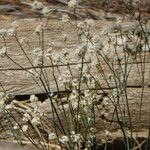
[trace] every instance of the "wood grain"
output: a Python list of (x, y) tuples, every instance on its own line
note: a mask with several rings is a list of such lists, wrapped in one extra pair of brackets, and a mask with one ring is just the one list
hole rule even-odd
[[(21, 49), (21, 48), (14, 37), (6, 37), (5, 40), (7, 41), (8, 55), (10, 57), (17, 63), (26, 70), (23, 70), (6, 57), (0, 60), (0, 80), (2, 84), (4, 89), (9, 93), (13, 95), (19, 95), (30, 94), (43, 93), (43, 91), (35, 82), (32, 77), (29, 77), (27, 71), (33, 68), (24, 54)], [(60, 55), (65, 51), (63, 50), (67, 48), (72, 55), (71, 57), (74, 58), (74, 52), (78, 45), (78, 40), (77, 36), (74, 22), (71, 24), (62, 23), (61, 21), (54, 20), (50, 20), (46, 29), (44, 33), (44, 51), (46, 51), (48, 47), (52, 47), (57, 54)], [(142, 87), (143, 85), (148, 87), (150, 84), (150, 63), (149, 61), (150, 53), (146, 52), (138, 56), (134, 62), (131, 56), (129, 59), (127, 71), (131, 66), (131, 68), (127, 82), (127, 87)], [(17, 34), (18, 40), (25, 38), (29, 40), (29, 45), (22, 45), (25, 52), (31, 61), (32, 63), (35, 58), (35, 54), (33, 53), (33, 49), (39, 46), (39, 37), (33, 33), (35, 28), (39, 23), (39, 20), (35, 19), (24, 19), (17, 22), (19, 26), (17, 30)], [(52, 75), (52, 65), (45, 55), (44, 62), (44, 69), (48, 75), (49, 83), (52, 93), (57, 91), (56, 85), (54, 79)], [(105, 25), (111, 26), (112, 22), (96, 21), (92, 30), (92, 34), (99, 34)], [(102, 68), (107, 78), (114, 75), (112, 71), (104, 60), (100, 59)], [(101, 74), (100, 73), (100, 81), (103, 88), (114, 88), (115, 84), (114, 80), (109, 81), (109, 87)], [(71, 62), (70, 66), (72, 70), (74, 76), (77, 76), (77, 73), (75, 69), (76, 64), (82, 63), (75, 59)], [(0, 28), (8, 29), (12, 27), (9, 21), (0, 21)], [(58, 66), (62, 73), (67, 69), (66, 64), (59, 63)], [(68, 39), (65, 45), (63, 38), (64, 34), (68, 34)], [(4, 46), (3, 38), (0, 38), (0, 47)], [(55, 74), (57, 80), (60, 75), (55, 68)], [(93, 68), (91, 70), (92, 74), (97, 73), (97, 69)], [(118, 68), (118, 62), (113, 62), (116, 69)], [(124, 63), (124, 59), (121, 63), (122, 68), (125, 68)], [(144, 72), (144, 82), (142, 82), (142, 72)], [(123, 55), (120, 51), (117, 56), (121, 57)], [(64, 90), (63, 86), (60, 85), (60, 90)], [(3, 91), (2, 87), (0, 87), (0, 91)], [(82, 88), (86, 88), (83, 84)], [(89, 63), (88, 61), (84, 63)], [(111, 55), (113, 56), (113, 52)]]

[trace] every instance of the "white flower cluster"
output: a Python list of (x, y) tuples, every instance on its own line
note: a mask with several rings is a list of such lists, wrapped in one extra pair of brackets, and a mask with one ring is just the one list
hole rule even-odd
[(69, 136), (64, 135), (59, 138), (59, 140), (62, 144), (66, 144), (71, 143), (69, 144), (73, 145), (74, 149), (76, 144), (78, 144), (78, 146), (80, 146), (82, 138), (80, 134), (76, 134), (75, 131), (71, 131)]
[(16, 35), (16, 29), (15, 28), (11, 28), (9, 29), (5, 30), (7, 29), (0, 29), (0, 37), (3, 37), (7, 35), (8, 36), (12, 36)]
[(82, 78), (82, 82), (84, 82), (88, 84), (89, 86), (90, 84), (91, 78), (90, 71), (90, 67), (88, 66), (84, 66), (83, 69), (82, 73), (83, 71), (82, 75), (83, 73)]
[(65, 72), (64, 70), (64, 74), (63, 72), (59, 78), (59, 80), (61, 84), (66, 86), (66, 88), (70, 89), (71, 87), (72, 78), (70, 73), (67, 69)]
[(75, 89), (78, 87), (79, 83), (78, 79), (74, 78), (72, 81), (72, 88)]
[(68, 14), (63, 14), (62, 17), (62, 22), (67, 23), (65, 22), (69, 22), (70, 18)]
[(7, 104), (6, 106), (5, 102), (9, 101), (10, 97), (10, 95), (4, 92), (0, 92), (0, 108), (5, 108), (3, 109), (9, 110), (13, 108), (14, 107), (13, 103)]
[(44, 7), (42, 10), (42, 14), (47, 17), (48, 16), (50, 15), (51, 11), (52, 10), (48, 7)]
[(78, 91), (74, 89), (74, 91), (73, 89), (69, 97), (69, 102), (72, 106), (74, 109), (78, 107), (78, 99), (79, 95)]
[(86, 28), (86, 25), (84, 21), (79, 21), (77, 24), (77, 28), (82, 30)]
[(86, 100), (87, 100), (89, 105), (91, 105), (93, 101), (95, 98), (95, 93), (93, 93), (93, 92), (89, 90), (85, 90), (84, 92), (84, 96)]
[(24, 124), (25, 123), (31, 120), (31, 116), (26, 112), (23, 116), (22, 121), (23, 119)]
[(68, 3), (68, 7), (72, 8), (76, 8), (78, 4), (78, 0), (70, 0)]
[(52, 47), (51, 47), (47, 49), (47, 55), (46, 53), (47, 58), (52, 60), (53, 65), (58, 65), (58, 63), (63, 62), (64, 63), (63, 53), (61, 53), (61, 54), (56, 51), (52, 51)]
[(87, 45), (85, 44), (81, 44), (83, 45), (79, 45), (75, 52), (76, 56), (79, 58), (83, 57), (86, 53), (87, 51)]
[(108, 137), (112, 136), (111, 135), (111, 133), (107, 130), (105, 130), (105, 135)]
[(7, 31), (6, 29), (0, 29), (0, 36), (2, 37), (6, 35)]
[[(39, 97), (37, 97), (33, 94), (34, 95), (31, 95), (29, 100), (30, 100), (31, 103), (34, 107), (34, 105), (37, 106), (38, 98)], [(36, 107), (33, 108), (36, 109)]]
[(31, 7), (32, 5), (32, 9), (36, 10), (40, 10), (44, 7), (42, 2), (40, 2), (36, 0), (32, 3)]
[(90, 129), (90, 134), (91, 132), (93, 136), (94, 135), (93, 137), (95, 137), (95, 133), (97, 132), (97, 129), (92, 127)]
[(100, 106), (99, 105), (100, 113), (100, 117), (102, 117), (102, 119), (105, 118), (107, 118), (110, 110), (110, 105), (111, 105), (110, 101), (108, 97), (107, 97), (103, 98), (103, 99)]
[[(92, 106), (93, 102), (94, 98), (95, 100), (95, 95), (89, 90), (85, 90), (84, 92), (84, 96), (82, 98), (80, 102), (80, 107), (84, 108), (82, 109), (87, 113), (87, 117), (88, 115), (88, 111), (90, 115), (91, 114), (91, 109), (93, 105)], [(89, 114), (89, 118), (90, 116)]]
[(53, 140), (57, 139), (57, 137), (55, 133), (51, 132), (50, 134), (49, 132), (48, 138), (50, 141)]
[(40, 117), (41, 113), (39, 112), (38, 105), (38, 99), (35, 95), (31, 95), (30, 98), (31, 104), (31, 108), (29, 107), (25, 112), (22, 119), (23, 123), (27, 123), (29, 120), (33, 125), (37, 125), (41, 123)]
[(69, 138), (68, 137), (64, 135), (64, 137), (63, 135), (60, 139), (59, 137), (59, 141), (63, 144), (67, 144), (68, 141), (69, 143)]
[(107, 51), (111, 49), (111, 51), (113, 50), (122, 51), (126, 51), (128, 54), (135, 55), (145, 50), (147, 50), (145, 43), (145, 36), (143, 36), (148, 34), (148, 28), (147, 30), (144, 26), (143, 29), (142, 29), (137, 21), (134, 22), (126, 24), (124, 23), (120, 24), (116, 24), (113, 26), (104, 28), (104, 29), (102, 32), (102, 34), (105, 38), (105, 44), (102, 45), (105, 45), (103, 49), (105, 49), (105, 51)]
[(14, 130), (18, 130), (19, 128), (19, 127), (17, 123), (15, 123), (13, 127)]
[(99, 35), (95, 35), (94, 37), (93, 35), (92, 41), (93, 42), (89, 44), (89, 49), (88, 47), (89, 50), (88, 51), (92, 53), (98, 52), (97, 53), (101, 51), (104, 47), (102, 40)]
[(6, 56), (7, 52), (7, 48), (5, 46), (1, 48), (0, 51), (0, 57), (2, 58)]
[(7, 31), (7, 35), (10, 36), (14, 36), (16, 33), (16, 29), (14, 28), (9, 29)]
[(9, 111), (10, 110), (14, 108), (14, 107), (13, 103), (12, 103), (5, 105), (5, 110)]
[(52, 47), (49, 47), (47, 50), (47, 57), (51, 57), (52, 55)]
[(38, 116), (34, 116), (31, 121), (31, 122), (33, 125), (37, 125), (41, 123), (41, 121), (39, 117)]
[(35, 67), (36, 66), (41, 66), (43, 61), (43, 56), (42, 49), (38, 47), (33, 50), (33, 51), (36, 56), (36, 58), (33, 63)]
[(91, 147), (93, 145), (93, 141), (92, 140), (94, 139), (97, 132), (96, 128), (91, 127), (90, 129), (89, 127), (89, 129), (86, 142), (86, 147)]
[(37, 34), (40, 34), (42, 31), (43, 30), (45, 29), (45, 24), (41, 22), (40, 25), (39, 23), (35, 29), (35, 33)]
[(22, 128), (23, 132), (26, 132), (28, 129), (28, 125), (23, 125)]
[(94, 24), (94, 20), (90, 19), (84, 19), (86, 20), (77, 22), (78, 35), (79, 37), (84, 39), (86, 42), (88, 38), (90, 40), (93, 36), (90, 32), (89, 33), (90, 29)]
[(89, 26), (93, 26), (94, 24), (94, 20), (92, 19), (85, 19), (84, 22)]
[(71, 142), (73, 143), (77, 143), (81, 141), (81, 135), (80, 134), (76, 134), (75, 131), (71, 131), (70, 138)]
[(27, 38), (22, 37), (19, 41), (21, 45), (22, 44), (27, 43), (29, 42)]
[(3, 108), (4, 107), (4, 103), (6, 95), (4, 92), (0, 92), (0, 108)]

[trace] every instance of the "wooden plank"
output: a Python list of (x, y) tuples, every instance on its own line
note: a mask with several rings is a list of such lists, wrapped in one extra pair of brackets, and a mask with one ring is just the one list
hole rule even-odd
[[(26, 94), (31, 94), (40, 93), (44, 92), (42, 91), (43, 88), (40, 80), (35, 78), (42, 88), (42, 89), (40, 88), (29, 73), (25, 71), (21, 70), (8, 70), (6, 71), (1, 71), (1, 76), (2, 84), (8, 93), (15, 95)], [(127, 86), (130, 87), (139, 87), (143, 85), (142, 80), (141, 72), (140, 67), (135, 64), (134, 64), (131, 69), (127, 81)], [(114, 75), (110, 69), (105, 65), (103, 66), (107, 81), (107, 82), (105, 80), (103, 76), (99, 72), (99, 81), (98, 81), (102, 87), (103, 88), (114, 88), (116, 85), (115, 80), (114, 82), (113, 75)], [(49, 83), (49, 87), (51, 88), (51, 92), (55, 92), (57, 91), (56, 84), (54, 80), (54, 78), (52, 74), (52, 68), (50, 67), (43, 69), (47, 72)], [(145, 65), (144, 84), (146, 87), (150, 86), (150, 79), (149, 64), (147, 64)], [(55, 76), (59, 84), (60, 91), (64, 90), (64, 88), (60, 83), (59, 79), (60, 75), (58, 72), (59, 71), (55, 69)], [(73, 74), (76, 78), (78, 77), (78, 73), (75, 68), (76, 65), (75, 64), (71, 66), (70, 65)], [(67, 70), (68, 70), (66, 66), (60, 66), (59, 68), (62, 75), (66, 69)], [(92, 74), (98, 73), (97, 72), (97, 70), (91, 70)], [(86, 85), (82, 85), (82, 89), (85, 88), (87, 88)], [(110, 75), (112, 79), (110, 81)], [(17, 77), (16, 79), (13, 77)], [(108, 81), (109, 85), (107, 84)], [(0, 88), (1, 90), (3, 89), (1, 88)]]
[[(0, 61), (0, 80), (3, 86), (7, 92), (14, 95), (27, 94), (42, 93), (43, 91), (34, 81), (32, 77), (28, 77), (28, 73), (15, 64), (7, 58), (2, 58)], [(78, 40), (74, 23), (70, 24), (63, 23), (60, 21), (54, 20), (49, 22), (48, 26), (44, 34), (44, 48), (45, 52), (50, 46), (54, 49), (58, 55), (62, 55), (64, 52), (68, 52), (63, 49), (67, 49), (69, 53), (71, 53), (70, 57), (75, 58), (75, 50), (78, 45)], [(34, 48), (39, 47), (39, 39), (37, 35), (33, 34), (35, 28), (39, 23), (39, 21), (35, 19), (26, 19), (18, 21), (18, 25), (19, 25), (17, 34), (18, 40), (24, 37), (29, 40), (29, 46), (23, 44), (23, 47), (30, 60), (33, 62), (35, 57), (33, 50)], [(144, 73), (145, 71), (144, 78), (144, 85), (149, 87), (150, 83), (150, 65), (149, 61), (150, 53), (148, 52), (138, 56), (134, 63), (132, 57), (130, 57), (128, 66), (131, 70), (128, 77), (127, 86), (142, 86), (141, 74), (142, 70), (141, 71), (141, 66), (143, 59), (143, 55), (145, 55), (145, 66)], [(13, 60), (19, 64), (24, 68), (28, 70), (32, 69), (32, 67), (28, 60), (24, 55), (15, 38), (13, 37), (6, 37), (7, 44), (8, 50), (8, 54)], [(56, 86), (54, 79), (52, 75), (52, 65), (45, 55), (44, 61), (44, 65), (45, 69), (48, 74), (49, 81), (52, 93), (53, 92), (57, 91)], [(106, 24), (110, 25), (113, 23), (111, 22), (96, 21), (93, 27), (91, 32), (94, 34), (100, 34), (102, 27)], [(103, 70), (107, 78), (114, 75), (113, 73), (104, 60), (100, 59)], [(112, 77), (112, 81), (109, 81), (110, 85), (108, 86), (102, 75), (99, 75), (101, 84), (103, 88), (114, 88), (115, 85)], [(77, 72), (75, 69), (75, 64), (82, 63), (75, 59), (73, 59), (70, 65), (72, 69), (73, 75), (77, 77)], [(10, 22), (6, 21), (7, 22), (0, 22), (0, 28), (5, 28), (7, 29), (11, 27)], [(62, 74), (67, 68), (61, 62), (59, 67)], [(66, 45), (64, 42), (63, 37), (64, 33), (68, 35), (68, 39)], [(0, 47), (4, 46), (4, 42), (2, 38), (0, 40)], [(91, 71), (94, 75), (98, 71), (93, 67)], [(59, 77), (58, 70), (55, 73), (57, 80)], [(118, 65), (117, 62), (112, 62), (117, 69)], [(122, 57), (123, 53), (119, 51), (118, 56)], [(64, 90), (63, 86), (60, 85), (60, 90)], [(124, 69), (124, 59), (121, 63)], [(113, 52), (109, 57), (113, 57)], [(3, 91), (2, 87), (0, 87), (0, 91)], [(85, 88), (84, 84), (81, 88)]]
[[(130, 122), (128, 113), (128, 109), (129, 107), (129, 112), (131, 117), (131, 121), (133, 130), (140, 129), (144, 128), (149, 129), (149, 124), (150, 118), (148, 114), (150, 113), (150, 91), (149, 93), (150, 88), (144, 88), (144, 90), (141, 88), (126, 88), (127, 92), (127, 96), (121, 94), (118, 103), (118, 105), (116, 105), (117, 110), (120, 121), (122, 121), (126, 122), (125, 127), (125, 128), (130, 129)], [(105, 130), (107, 126), (109, 129), (111, 123), (111, 129), (109, 130), (115, 131), (120, 128), (119, 124), (117, 122), (116, 113), (114, 116), (112, 121), (112, 117), (114, 112), (114, 107), (113, 103), (117, 104), (117, 97), (115, 100), (111, 99), (111, 102), (109, 99), (108, 104), (109, 108), (108, 115), (105, 117), (109, 120), (103, 119), (103, 124), (100, 115), (101, 117), (101, 110), (102, 112), (101, 106), (101, 102), (104, 100), (102, 99), (101, 98), (100, 103), (97, 103), (97, 107), (95, 107), (96, 119), (96, 126), (98, 133)], [(50, 112), (51, 108), (49, 100), (46, 100), (44, 103), (40, 104), (39, 109), (41, 110), (45, 110), (46, 112)], [(67, 103), (68, 102), (64, 103), (64, 107), (66, 112), (69, 112), (69, 107)], [(106, 89), (105, 91), (109, 97), (111, 96), (111, 92), (113, 92), (113, 90), (108, 90)], [(101, 96), (104, 98), (102, 95), (103, 91), (99, 90), (99, 96)], [(62, 107), (61, 102), (59, 108), (62, 109)], [(141, 99), (142, 101), (142, 106), (141, 103)], [(141, 110), (141, 115), (140, 112), (140, 108)], [(50, 113), (51, 115), (52, 117), (52, 113)], [(63, 114), (59, 114), (60, 116)], [(57, 109), (57, 104), (56, 107)]]

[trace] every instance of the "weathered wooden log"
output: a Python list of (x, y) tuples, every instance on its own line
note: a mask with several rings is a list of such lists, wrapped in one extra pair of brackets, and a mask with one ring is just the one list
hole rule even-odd
[[(28, 58), (26, 58), (17, 41), (24, 37), (29, 40), (29, 45), (22, 45), (28, 57), (33, 62), (35, 56), (33, 52), (33, 49), (39, 46), (39, 39), (38, 35), (33, 34), (35, 28), (39, 23), (39, 21), (31, 19), (17, 21), (19, 25), (17, 33), (18, 40), (14, 36), (5, 38), (8, 49), (8, 56), (14, 60), (14, 61), (22, 67), (20, 67), (7, 57), (0, 59), (0, 82), (2, 86), (0, 86), (0, 91), (6, 90), (9, 93), (13, 95), (29, 95), (33, 94), (44, 93), (45, 91), (43, 88), (39, 79), (34, 79), (41, 85), (39, 86), (27, 72), (34, 68), (29, 62)], [(120, 101), (121, 108), (128, 122), (127, 105), (126, 103), (128, 99), (131, 116), (131, 120), (134, 128), (149, 128), (149, 107), (150, 103), (149, 99), (150, 95), (149, 88), (150, 90), (150, 63), (149, 59), (150, 55), (149, 51), (147, 52), (141, 53), (141, 55), (137, 55), (136, 61), (130, 58), (127, 65), (127, 71), (130, 68), (128, 79), (126, 84), (127, 96), (126, 98), (122, 98), (122, 101)], [(47, 50), (47, 48), (52, 47), (59, 56), (65, 51), (66, 53), (66, 47), (72, 55), (71, 57), (74, 58), (74, 52), (78, 45), (78, 40), (74, 23), (70, 24), (62, 23), (54, 20), (50, 20), (47, 29), (44, 33), (44, 50)], [(59, 76), (67, 69), (67, 63), (65, 64), (60, 63), (60, 64), (53, 66), (48, 59), (44, 58), (44, 70), (47, 72), (49, 85), (51, 92), (56, 92), (58, 91), (52, 72), (53, 67), (54, 69), (54, 73), (59, 85), (59, 90), (63, 92), (64, 88), (58, 80)], [(100, 90), (104, 89), (104, 91), (109, 93), (112, 89), (116, 88), (116, 84), (113, 78), (109, 80), (110, 75), (114, 76), (113, 72), (106, 62), (101, 58), (100, 61), (101, 68), (99, 74), (100, 79), (99, 81), (101, 85)], [(97, 20), (92, 31), (95, 34), (99, 34), (106, 22), (98, 21)], [(76, 66), (82, 62), (75, 59), (69, 64), (71, 70), (74, 77), (78, 77), (78, 72), (75, 70)], [(9, 28), (11, 23), (7, 21), (5, 22), (0, 22), (0, 28)], [(63, 37), (64, 34), (68, 34), (68, 39), (66, 43), (64, 42)], [(4, 46), (4, 40), (2, 37), (0, 40), (0, 47)], [(96, 74), (99, 70), (92, 68), (91, 71), (92, 74)], [(142, 99), (141, 117), (139, 120), (139, 113), (141, 102)], [(113, 62), (114, 68), (118, 69), (118, 62)], [(108, 84), (104, 78), (102, 72), (104, 72), (108, 80)], [(125, 68), (124, 59), (121, 63), (121, 67)], [(86, 85), (82, 84), (81, 89), (86, 89)], [(91, 62), (86, 60), (85, 64), (89, 64)], [(119, 56), (123, 55), (120, 51), (118, 54)], [(107, 22), (107, 24), (112, 24), (112, 22)], [(60, 71), (60, 74), (57, 69), (58, 67)], [(36, 69), (40, 71), (40, 68), (36, 68)], [(114, 110), (112, 106), (112, 112)], [(143, 89), (143, 94), (141, 93)]]
[[(20, 65), (21, 67), (17, 65), (12, 61), (6, 57), (1, 59), (0, 64), (0, 79), (3, 86), (7, 92), (15, 95), (18, 94), (28, 94), (41, 93), (43, 92), (37, 85), (33, 79), (29, 77), (27, 71), (33, 68), (28, 59), (24, 54), (20, 47), (18, 42), (16, 41), (22, 38), (29, 40), (29, 45), (22, 45), (22, 46), (32, 63), (34, 60), (35, 56), (33, 52), (33, 49), (39, 46), (39, 36), (35, 35), (34, 32), (35, 27), (39, 24), (39, 20), (29, 19), (26, 20), (22, 20), (18, 21), (19, 26), (17, 32), (17, 38), (16, 40), (14, 36), (10, 37), (10, 36), (5, 38), (7, 49), (8, 47), (8, 56), (13, 59), (16, 63)], [(46, 51), (47, 48), (52, 47), (57, 53), (59, 55), (63, 54), (63, 49), (66, 48), (72, 53), (72, 59), (74, 56), (74, 52), (78, 45), (78, 40), (74, 23), (70, 24), (63, 23), (54, 20), (49, 22), (47, 29), (44, 33), (44, 50)], [(144, 82), (148, 87), (150, 83), (149, 72), (150, 68), (149, 67), (149, 52), (137, 56), (136, 61), (133, 62), (133, 59), (129, 59), (128, 64), (128, 69), (131, 67), (127, 83), (127, 86), (132, 87), (139, 87), (143, 84), (141, 79), (142, 75), (142, 71), (144, 71)], [(51, 91), (54, 92), (57, 90), (52, 73), (52, 65), (49, 60), (45, 58), (44, 67), (48, 74), (50, 83)], [(91, 31), (95, 34), (100, 34), (102, 27), (107, 24), (101, 21), (97, 21)], [(103, 70), (108, 77), (112, 72), (105, 61), (100, 59)], [(75, 60), (70, 65), (74, 76), (76, 76), (76, 72), (75, 68), (76, 64), (82, 63)], [(9, 29), (11, 26), (9, 21), (0, 23), (0, 27), (3, 28)], [(58, 64), (62, 74), (67, 68), (65, 64)], [(104, 88), (108, 88), (108, 85), (106, 85), (106, 82), (102, 77), (100, 81)], [(64, 34), (68, 34), (68, 39), (65, 44), (63, 38)], [(0, 47), (4, 46), (4, 41), (2, 37), (0, 41)], [(59, 75), (57, 70), (55, 68), (55, 75), (58, 80)], [(118, 65), (117, 62), (113, 64), (117, 69)], [(111, 83), (109, 88), (113, 87), (116, 85)], [(113, 22), (107, 22), (110, 26)], [(62, 86), (60, 86), (60, 90), (64, 90)], [(124, 62), (121, 62), (124, 69)], [(97, 72), (96, 70), (92, 70), (93, 73)], [(119, 56), (124, 55), (119, 52)], [(142, 70), (142, 66), (146, 67)], [(144, 62), (142, 62), (144, 57), (145, 55)], [(21, 68), (23, 66), (24, 70)], [(2, 92), (2, 88), (0, 88), (1, 90)]]

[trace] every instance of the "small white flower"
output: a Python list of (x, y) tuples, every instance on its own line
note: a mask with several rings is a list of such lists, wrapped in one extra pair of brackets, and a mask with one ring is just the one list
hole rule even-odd
[(47, 49), (47, 55), (46, 53), (47, 58), (48, 58), (52, 56), (52, 47), (51, 47)]
[(65, 22), (69, 22), (70, 18), (68, 14), (63, 14), (62, 17), (62, 22), (67, 23)]
[(6, 35), (7, 31), (6, 29), (0, 29), (0, 36), (2, 37)]
[(55, 65), (58, 64), (60, 62), (61, 58), (60, 53), (59, 55), (56, 51), (56, 53), (54, 52), (52, 53), (51, 53), (48, 55), (52, 57), (51, 58), (54, 66)]
[(107, 97), (105, 97), (102, 102), (103, 107), (108, 108), (109, 106), (109, 98)]
[(6, 111), (7, 110), (9, 110), (13, 108), (13, 104), (12, 103), (5, 106)]
[(0, 100), (4, 98), (5, 97), (5, 93), (4, 92), (0, 92)]
[(32, 124), (36, 125), (40, 124), (40, 118), (38, 117), (34, 117), (31, 121)]
[(10, 36), (14, 36), (16, 33), (16, 29), (12, 28), (7, 30), (7, 35)]
[(74, 89), (70, 95), (69, 99), (71, 100), (69, 101), (75, 102), (75, 99), (76, 101), (79, 95), (77, 91), (75, 90)]
[(23, 132), (26, 132), (28, 129), (28, 125), (23, 125), (22, 128)]
[(63, 36), (63, 40), (66, 41), (67, 41), (68, 37), (67, 34), (64, 34)]
[(27, 113), (25, 113), (22, 120), (24, 121), (22, 122), (26, 122), (30, 120), (31, 120), (31, 116)]
[(42, 14), (45, 16), (49, 16), (51, 10), (49, 9), (51, 8), (45, 7), (42, 9)]
[(33, 5), (31, 5), (34, 10), (39, 10), (43, 8), (44, 7), (42, 2), (39, 2), (36, 0), (31, 4)]
[(77, 28), (81, 29), (85, 28), (85, 22), (82, 21), (78, 22), (77, 27)]
[(51, 47), (47, 49), (47, 53), (52, 53), (52, 47)]
[(37, 102), (38, 100), (38, 99), (35, 95), (31, 95), (30, 97), (30, 101), (33, 102)]
[(38, 113), (38, 106), (36, 102), (36, 106), (35, 104), (33, 111), (35, 114)]
[(106, 139), (102, 139), (101, 143), (102, 142), (104, 145), (106, 143)]
[(64, 144), (68, 142), (69, 140), (67, 136), (62, 136), (59, 140), (60, 142)]
[(79, 121), (81, 121), (82, 118), (81, 115), (77, 114), (79, 115), (75, 115), (75, 118)]
[(134, 16), (137, 20), (139, 18), (141, 14), (139, 12), (135, 12)]
[(150, 53), (150, 49), (149, 45), (145, 45), (144, 49), (142, 50), (147, 51), (149, 51)]
[(0, 99), (0, 109), (3, 108), (5, 103), (4, 103), (3, 99)]
[(42, 53), (42, 49), (40, 47), (36, 47), (33, 51), (35, 55), (36, 54), (37, 56), (37, 54)]
[(110, 136), (112, 134), (107, 130), (105, 130), (105, 132), (106, 136)]
[(94, 24), (94, 20), (92, 19), (85, 19), (85, 23), (89, 26), (92, 26)]
[(121, 37), (119, 38), (118, 38), (117, 42), (117, 46), (121, 46), (120, 47), (126, 44), (128, 40), (127, 37)]
[(72, 81), (70, 73), (67, 69), (66, 72), (65, 70), (63, 74), (61, 74), (61, 77), (60, 75), (59, 80), (61, 83), (62, 84), (67, 85), (65, 86), (70, 85), (71, 85), (71, 79)]
[(50, 140), (54, 140), (58, 138), (57, 137), (55, 133), (50, 133), (48, 136), (49, 141)]
[(80, 59), (84, 54), (85, 56), (85, 54), (87, 50), (87, 45), (85, 44), (81, 44), (83, 45), (79, 45), (75, 52), (76, 56), (78, 56)]
[(25, 38), (21, 38), (19, 41), (21, 44), (26, 43), (29, 41)]
[(77, 7), (78, 3), (78, 1), (76, 0), (70, 0), (68, 3), (68, 7), (73, 8)]
[(72, 84), (73, 87), (77, 87), (79, 84), (78, 79), (73, 79)]
[(79, 108), (77, 107), (79, 106), (78, 102), (72, 102), (72, 105), (73, 109)]
[(123, 17), (118, 17), (116, 21), (117, 24), (119, 24), (123, 23)]
[(15, 130), (19, 129), (19, 127), (17, 123), (16, 123), (13, 128)]
[(40, 34), (43, 29), (44, 29), (45, 25), (46, 24), (40, 23), (35, 29), (35, 33)]
[[(93, 142), (92, 141), (88, 139), (86, 142), (86, 144), (88, 148), (92, 146), (93, 144)], [(89, 134), (89, 138), (92, 138), (94, 137), (91, 137)], [(87, 150), (86, 148), (85, 150)]]
[(43, 56), (42, 55), (38, 55), (34, 61), (34, 63), (33, 61), (34, 66), (42, 66), (43, 58)]
[(5, 57), (5, 56), (7, 52), (7, 48), (5, 46), (1, 48), (0, 51), (0, 57)]
[(72, 141), (72, 142), (77, 143), (81, 138), (80, 134), (75, 134), (74, 130), (73, 132), (72, 130), (70, 137)]

